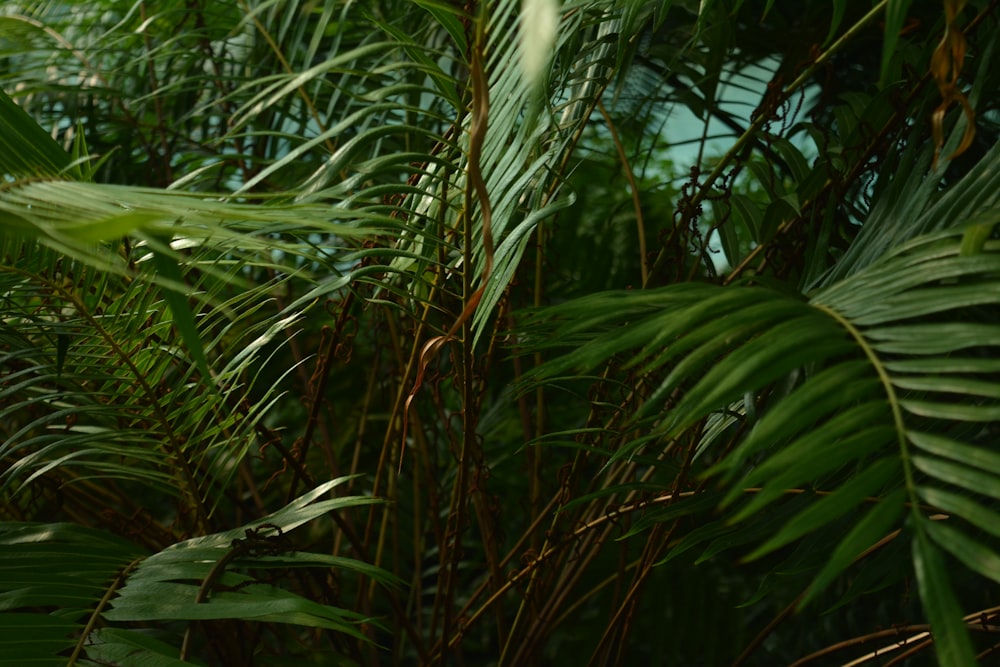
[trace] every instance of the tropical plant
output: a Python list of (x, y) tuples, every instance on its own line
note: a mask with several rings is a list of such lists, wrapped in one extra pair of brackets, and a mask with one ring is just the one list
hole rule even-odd
[(258, 664), (971, 664), (994, 653), (1000, 569), (1000, 457), (994, 449), (1000, 415), (1000, 169), (996, 2), (679, 2), (616, 0), (383, 0), (103, 2), (8, 2), (0, 11), (0, 435), (0, 664)]

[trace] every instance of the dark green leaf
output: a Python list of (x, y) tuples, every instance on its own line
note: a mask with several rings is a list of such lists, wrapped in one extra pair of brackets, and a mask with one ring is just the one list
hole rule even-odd
[(911, 459), (915, 467), (931, 476), (964, 489), (984, 494), (1000, 499), (1000, 476), (993, 475), (972, 467), (935, 458), (917, 455)]
[(0, 176), (27, 177), (55, 177), (61, 175), (70, 166), (71, 160), (69, 154), (53, 140), (49, 133), (45, 131), (4, 92), (0, 89)]
[(988, 448), (972, 446), (947, 437), (916, 431), (907, 431), (907, 438), (921, 449), (932, 454), (957, 461), (970, 467), (1000, 475), (1000, 455)]
[(996, 537), (1000, 537), (1000, 514), (974, 501), (968, 497), (939, 488), (926, 486), (922, 486), (917, 488), (919, 495), (928, 503), (944, 512), (965, 519), (981, 530)]
[(956, 599), (949, 582), (949, 573), (939, 551), (928, 538), (923, 528), (918, 526), (913, 544), (913, 560), (920, 596), (929, 619), (935, 640), (934, 645), (939, 664), (957, 667), (971, 667), (977, 664), (971, 641), (963, 619), (963, 613)]
[(746, 557), (747, 560), (754, 560), (775, 550), (818, 528), (828, 525), (834, 520), (854, 509), (867, 498), (883, 488), (899, 469), (899, 461), (893, 458), (883, 458), (856, 474), (830, 494), (820, 498), (782, 527), (780, 531)]
[(888, 0), (885, 17), (885, 22), (880, 73), (880, 81), (884, 87), (890, 83), (887, 79), (889, 72), (890, 61), (895, 53), (900, 34), (904, 25), (911, 0)]
[(121, 667), (180, 667), (194, 664), (178, 659), (178, 650), (140, 631), (132, 631), (113, 628), (102, 628), (92, 634), (87, 644), (85, 653), (89, 659), (97, 661), (101, 664), (111, 664)]
[(176, 257), (169, 250), (169, 239), (161, 238), (156, 246), (151, 248), (158, 273), (170, 283), (160, 288), (173, 316), (173, 322), (181, 335), (202, 377), (202, 382), (209, 387), (214, 387), (215, 384), (194, 315), (188, 301), (189, 295), (179, 291), (177, 287), (186, 284)]
[(970, 538), (966, 534), (942, 521), (928, 522), (926, 528), (928, 533), (940, 546), (960, 560), (971, 569), (996, 582), (1000, 583), (1000, 555), (994, 550)]
[(864, 517), (858, 521), (838, 545), (820, 571), (813, 580), (799, 604), (800, 609), (806, 606), (818, 595), (830, 585), (834, 578), (855, 562), (861, 554), (887, 536), (903, 514), (906, 495), (904, 488), (897, 490), (878, 500), (872, 509), (868, 510)]

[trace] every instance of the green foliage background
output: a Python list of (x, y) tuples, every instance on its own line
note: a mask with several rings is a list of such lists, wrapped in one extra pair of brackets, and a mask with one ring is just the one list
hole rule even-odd
[[(21, 665), (564, 665), (974, 664), (995, 659), (1000, 561), (1000, 320), (998, 3), (587, 0), (142, 1), (5, 2), (0, 17), (0, 664)], [(536, 79), (521, 64), (532, 55), (543, 65)]]

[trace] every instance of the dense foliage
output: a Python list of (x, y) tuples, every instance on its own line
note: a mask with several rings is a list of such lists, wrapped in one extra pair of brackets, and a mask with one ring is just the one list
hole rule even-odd
[(1000, 573), (1000, 241), (993, 229), (1000, 218), (1000, 10), (995, 0), (900, 1), (594, 0), (313, 0), (9, 1), (0, 10), (0, 665), (165, 665), (581, 665), (972, 664), (995, 654)]

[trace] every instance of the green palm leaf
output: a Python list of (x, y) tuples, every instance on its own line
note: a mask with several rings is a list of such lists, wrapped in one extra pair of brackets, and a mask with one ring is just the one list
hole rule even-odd
[[(721, 457), (705, 474), (723, 478), (729, 490), (722, 505), (736, 504), (728, 519), (737, 523), (764, 513), (792, 489), (821, 490), (748, 556), (754, 560), (850, 514), (852, 527), (810, 586), (806, 602), (906, 517), (918, 533), (921, 595), (926, 607), (955, 608), (935, 543), (984, 576), (996, 578), (995, 548), (959, 523), (933, 524), (922, 501), (967, 518), (973, 528), (991, 525), (993, 499), (1000, 499), (1000, 458), (985, 445), (981, 425), (1000, 418), (1000, 391), (995, 372), (1000, 343), (1000, 324), (990, 314), (1000, 303), (1000, 243), (986, 241), (979, 255), (962, 254), (963, 228), (917, 238), (855, 275), (816, 293), (808, 302), (758, 288), (685, 285), (635, 294), (596, 295), (545, 310), (555, 326), (536, 322), (525, 329), (526, 336), (547, 336), (538, 347), (571, 345), (576, 348), (542, 367), (535, 380), (591, 368), (615, 355), (627, 367), (640, 368), (644, 378), (663, 377), (640, 388), (643, 403), (631, 425), (650, 429), (657, 438), (641, 437), (611, 454), (611, 461), (649, 454), (650, 442), (670, 442), (696, 432), (714, 412), (752, 400), (766, 409), (733, 450), (716, 454), (701, 448), (698, 455)], [(933, 612), (932, 621), (942, 632), (939, 655), (966, 656), (963, 623), (954, 624), (949, 612)], [(777, 381), (803, 373), (804, 377), (790, 393), (767, 400)]]
[[(202, 603), (198, 602), (199, 581), (206, 581), (210, 571), (235, 548), (234, 542), (258, 529), (280, 536), (326, 514), (377, 502), (370, 497), (342, 497), (321, 499), (347, 480), (343, 477), (318, 486), (277, 512), (237, 529), (182, 542), (149, 556), (133, 544), (100, 531), (66, 524), (0, 523), (0, 624), (20, 631), (0, 635), (0, 664), (67, 664), (62, 652), (76, 648), (76, 654), (96, 661), (131, 656), (132, 664), (190, 664), (177, 659), (178, 649), (130, 627), (129, 623), (180, 620), (234, 619), (280, 623), (335, 630), (366, 641), (357, 625), (376, 622), (356, 613), (314, 601), (239, 573), (242, 569), (334, 568), (341, 573), (353, 572), (381, 585), (396, 586), (397, 581), (380, 569), (352, 559), (297, 551), (284, 547), (269, 555), (248, 551), (231, 562), (215, 583), (220, 587)], [(93, 620), (98, 617), (110, 625), (94, 632)], [(55, 608), (51, 612), (33, 611), (40, 607)]]
[[(192, 509), (216, 504), (226, 483), (236, 471), (233, 467), (257, 441), (259, 420), (276, 395), (267, 389), (250, 401), (262, 353), (298, 319), (293, 315), (273, 322), (265, 318), (253, 324), (254, 314), (266, 304), (274, 284), (234, 293), (226, 281), (202, 277), (203, 298), (214, 305), (203, 307), (196, 330), (214, 364), (231, 349), (241, 351), (206, 377), (178, 347), (177, 333), (157, 291), (149, 289), (142, 280), (128, 280), (65, 259), (29, 241), (13, 241), (6, 248), (25, 257), (24, 261), (0, 267), (0, 282), (5, 292), (4, 320), (0, 323), (0, 338), (3, 342), (2, 363), (12, 371), (11, 382), (4, 384), (0, 416), (10, 428), (0, 448), (0, 455), (7, 464), (0, 476), (0, 488), (12, 489), (47, 476), (65, 483), (95, 474), (123, 480), (141, 480), (162, 493), (183, 498)], [(240, 324), (231, 321), (233, 312), (242, 312), (247, 318)], [(178, 397), (200, 395), (198, 403), (187, 404)]]

